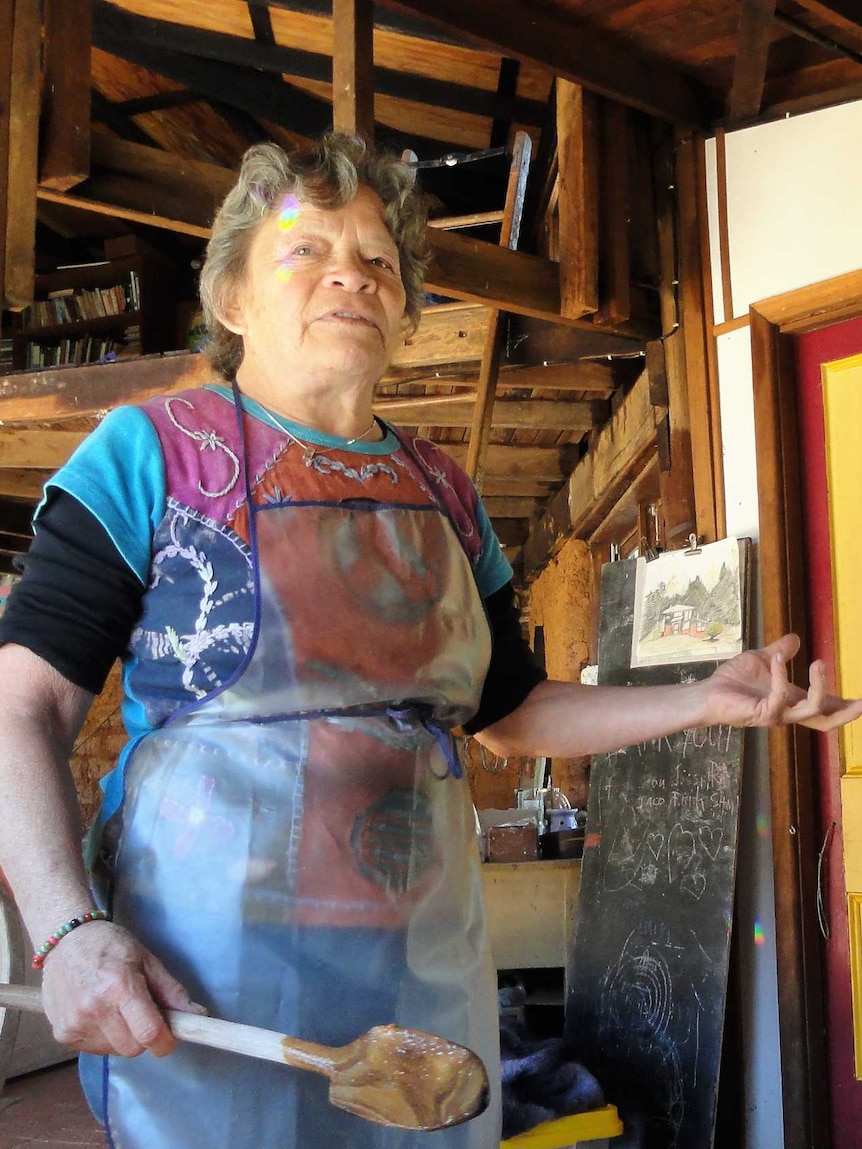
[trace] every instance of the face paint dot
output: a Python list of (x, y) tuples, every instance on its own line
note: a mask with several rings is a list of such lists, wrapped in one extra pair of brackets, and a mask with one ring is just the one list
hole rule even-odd
[(767, 817), (763, 812), (759, 812), (756, 817), (756, 827), (758, 835), (764, 838), (769, 836), (769, 821)]
[(755, 918), (754, 927), (754, 945), (761, 946), (765, 944), (765, 936), (763, 928), (759, 920)]

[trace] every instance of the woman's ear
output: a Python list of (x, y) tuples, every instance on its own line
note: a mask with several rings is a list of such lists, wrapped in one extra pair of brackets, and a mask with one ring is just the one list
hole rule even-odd
[(245, 334), (245, 329), (243, 309), (240, 302), (241, 295), (236, 289), (236, 285), (231, 285), (219, 300), (217, 309), (218, 319), (225, 328), (235, 334), (241, 336)]

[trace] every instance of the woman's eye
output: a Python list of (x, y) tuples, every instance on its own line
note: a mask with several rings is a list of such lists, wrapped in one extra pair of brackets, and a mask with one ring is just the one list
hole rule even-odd
[(382, 267), (387, 270), (393, 270), (394, 266), (393, 261), (385, 257), (376, 257), (371, 260), (372, 265)]
[(313, 254), (314, 249), (309, 245), (306, 244), (297, 246), (294, 250), (294, 254), (302, 256), (307, 255)]

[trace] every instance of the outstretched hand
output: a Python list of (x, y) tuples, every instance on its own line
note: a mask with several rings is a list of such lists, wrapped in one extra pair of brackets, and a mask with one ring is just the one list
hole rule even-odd
[(821, 661), (812, 662), (809, 672), (809, 687), (806, 691), (788, 681), (787, 664), (799, 650), (800, 641), (796, 635), (788, 634), (762, 649), (744, 652), (726, 662), (707, 680), (707, 704), (711, 723), (755, 727), (765, 727), (797, 723), (821, 731), (832, 730), (862, 716), (862, 700), (847, 700), (827, 694), (825, 667)]

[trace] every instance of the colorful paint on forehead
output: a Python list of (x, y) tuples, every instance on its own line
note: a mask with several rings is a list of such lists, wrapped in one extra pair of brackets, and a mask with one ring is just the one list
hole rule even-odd
[[(300, 207), (299, 201), (295, 195), (289, 194), (284, 197), (278, 216), (279, 231), (283, 235), (289, 232), (295, 224), (299, 215)], [(287, 255), (281, 262), (276, 271), (276, 277), (279, 281), (286, 282), (292, 278), (293, 271), (291, 257)]]
[(758, 835), (762, 838), (769, 838), (770, 828), (769, 821), (766, 815), (762, 811), (757, 813), (756, 818), (756, 827)]
[(759, 919), (755, 919), (754, 926), (754, 939), (755, 945), (760, 946), (765, 945), (765, 933)]
[(278, 217), (280, 230), (283, 232), (289, 231), (295, 224), (299, 214), (300, 208), (300, 203), (296, 196), (292, 194), (287, 194), (282, 202), (282, 206)]

